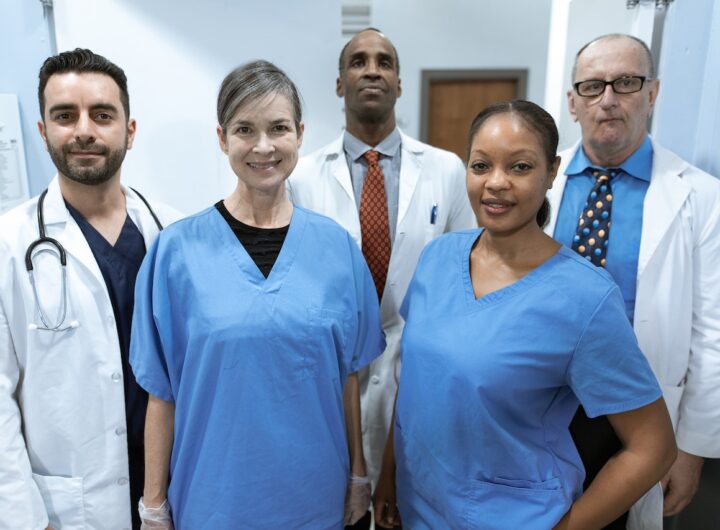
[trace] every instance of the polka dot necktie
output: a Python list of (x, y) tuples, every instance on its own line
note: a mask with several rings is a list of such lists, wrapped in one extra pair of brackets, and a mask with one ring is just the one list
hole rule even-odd
[(383, 172), (378, 162), (379, 152), (369, 150), (363, 155), (368, 163), (368, 167), (363, 184), (360, 208), (360, 220), (362, 239), (362, 250), (373, 278), (379, 299), (382, 297), (386, 281), (391, 249), (389, 231), (387, 202)]
[(611, 223), (611, 211), (613, 198), (609, 173), (594, 170), (593, 175), (596, 181), (588, 197), (587, 202), (579, 220), (576, 234), (573, 239), (572, 248), (574, 250), (597, 266), (605, 267), (608, 242)]

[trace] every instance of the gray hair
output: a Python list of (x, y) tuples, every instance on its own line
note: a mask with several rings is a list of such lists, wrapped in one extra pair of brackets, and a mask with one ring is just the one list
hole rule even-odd
[(299, 93), (295, 85), (283, 71), (270, 62), (263, 60), (257, 60), (240, 66), (231, 71), (224, 79), (220, 87), (217, 102), (217, 119), (225, 135), (227, 127), (239, 108), (248, 103), (276, 93), (285, 96), (291, 102), (296, 130), (299, 134), (302, 117), (302, 107)]
[(572, 69), (572, 82), (574, 82), (577, 70), (578, 61), (583, 52), (591, 45), (601, 40), (608, 39), (626, 38), (632, 40), (640, 46), (646, 61), (648, 69), (648, 78), (653, 79), (655, 78), (655, 69), (651, 50), (643, 40), (631, 35), (618, 33), (612, 33), (597, 37), (580, 48), (575, 57)]

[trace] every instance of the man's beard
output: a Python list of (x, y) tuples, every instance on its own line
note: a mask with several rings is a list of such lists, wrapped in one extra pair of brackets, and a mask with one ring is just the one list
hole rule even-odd
[[(112, 151), (104, 146), (98, 146), (93, 143), (86, 143), (75, 141), (57, 148), (48, 142), (48, 152), (59, 173), (76, 182), (88, 185), (98, 185), (106, 182), (112, 178), (120, 168), (124, 159), (127, 149), (127, 136), (123, 147)], [(78, 151), (91, 152), (106, 157), (102, 165), (86, 166), (75, 163), (71, 163), (69, 159), (71, 151)]]

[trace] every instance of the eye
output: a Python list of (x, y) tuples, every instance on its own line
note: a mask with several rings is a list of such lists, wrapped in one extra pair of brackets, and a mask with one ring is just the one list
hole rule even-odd
[(381, 60), (380, 63), (379, 63), (382, 68), (388, 69), (392, 69), (393, 67), (392, 63), (388, 60)]
[(362, 59), (356, 58), (358, 59), (354, 59), (350, 62), (350, 66), (354, 68), (362, 67), (364, 65), (364, 61)]
[(241, 135), (248, 135), (252, 133), (251, 127), (242, 125), (236, 128), (235, 133)]
[(475, 161), (470, 164), (470, 169), (475, 172), (482, 172), (488, 169), (489, 167), (487, 164), (481, 161)]
[(54, 118), (55, 121), (68, 121), (71, 119), (72, 115), (68, 112), (63, 112), (55, 115)]
[(532, 165), (525, 162), (519, 162), (515, 164), (514, 164), (512, 168), (517, 171), (522, 172), (527, 172), (533, 169)]
[(112, 119), (112, 116), (109, 114), (105, 112), (101, 112), (96, 115), (96, 119), (100, 121), (108, 121)]
[(276, 133), (283, 133), (290, 132), (290, 129), (291, 130), (289, 126), (285, 124), (277, 124), (273, 126), (272, 131)]

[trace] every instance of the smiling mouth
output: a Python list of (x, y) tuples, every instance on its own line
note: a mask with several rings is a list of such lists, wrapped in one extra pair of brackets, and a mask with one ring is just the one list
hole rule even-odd
[(481, 201), (481, 203), (489, 213), (494, 214), (501, 214), (506, 212), (510, 210), (515, 204), (507, 200), (499, 199), (486, 199)]
[(275, 167), (279, 165), (280, 161), (271, 161), (269, 162), (248, 162), (247, 165), (253, 169), (264, 170), (270, 169)]

